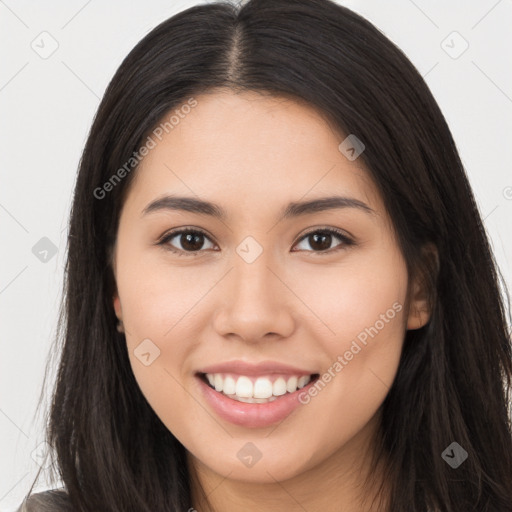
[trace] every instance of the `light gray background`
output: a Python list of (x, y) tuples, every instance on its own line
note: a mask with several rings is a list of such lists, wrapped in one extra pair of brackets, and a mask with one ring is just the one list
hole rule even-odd
[[(0, 511), (12, 511), (18, 506), (36, 474), (38, 446), (42, 440), (42, 417), (33, 417), (41, 387), (46, 358), (55, 330), (66, 242), (66, 225), (78, 162), (93, 117), (107, 84), (122, 60), (137, 42), (161, 21), (198, 2), (160, 0), (142, 1), (54, 0), (43, 3), (20, 0), (0, 0), (1, 67), (0, 72), (1, 165), (0, 212), (1, 242), (0, 291), (1, 323), (0, 385)], [(472, 185), (500, 267), (510, 288), (511, 280), (512, 235), (509, 227), (512, 214), (512, 70), (509, 59), (511, 47), (512, 0), (459, 0), (455, 1), (399, 0), (339, 1), (365, 16), (401, 47), (426, 79), (450, 126)], [(47, 237), (59, 251), (45, 263), (33, 255), (32, 248), (42, 237)], [(42, 52), (51, 50), (52, 38), (59, 44), (52, 56), (43, 59), (31, 46)]]

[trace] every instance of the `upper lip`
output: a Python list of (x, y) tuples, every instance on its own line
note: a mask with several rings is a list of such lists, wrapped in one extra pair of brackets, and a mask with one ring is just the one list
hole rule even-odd
[(253, 375), (276, 374), (287, 374), (300, 376), (303, 375), (311, 375), (316, 373), (309, 370), (303, 369), (274, 361), (262, 361), (258, 363), (252, 363), (240, 360), (234, 360), (208, 366), (198, 370), (198, 373), (212, 374), (217, 373), (233, 373), (241, 375)]

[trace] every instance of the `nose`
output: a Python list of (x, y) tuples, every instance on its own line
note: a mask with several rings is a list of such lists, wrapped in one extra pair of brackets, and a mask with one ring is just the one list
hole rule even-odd
[(226, 278), (226, 282), (219, 291), (223, 296), (220, 301), (221, 306), (217, 310), (214, 320), (214, 328), (219, 335), (232, 338), (237, 337), (248, 343), (256, 343), (268, 338), (277, 339), (289, 337), (295, 328), (295, 322), (292, 312), (298, 308), (293, 294), (287, 286), (286, 277), (271, 263), (266, 255), (269, 251), (264, 251), (254, 262), (248, 263), (235, 254), (233, 267)]

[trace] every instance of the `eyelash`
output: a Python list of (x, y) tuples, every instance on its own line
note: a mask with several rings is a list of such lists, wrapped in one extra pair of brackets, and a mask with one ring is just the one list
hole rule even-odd
[[(164, 234), (156, 244), (180, 256), (190, 255), (194, 257), (199, 255), (205, 250), (191, 251), (185, 251), (176, 248), (169, 244), (169, 241), (179, 235), (187, 233), (200, 234), (210, 239), (207, 233), (200, 229), (196, 228), (179, 228), (181, 229)], [(340, 230), (333, 228), (318, 228), (305, 234), (298, 240), (296, 245), (312, 234), (318, 233), (334, 235), (340, 239), (343, 243), (331, 249), (320, 251), (305, 251), (321, 255), (332, 254), (332, 253), (355, 244), (355, 242)], [(296, 253), (301, 251), (292, 251)]]

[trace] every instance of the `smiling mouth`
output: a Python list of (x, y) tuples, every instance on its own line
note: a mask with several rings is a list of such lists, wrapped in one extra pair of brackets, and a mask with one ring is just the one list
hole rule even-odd
[(282, 397), (296, 392), (312, 382), (316, 381), (319, 377), (318, 373), (307, 375), (278, 375), (274, 374), (261, 376), (257, 377), (225, 373), (197, 373), (198, 377), (211, 388), (225, 396), (233, 400), (246, 403), (253, 403), (258, 404), (272, 402)]

